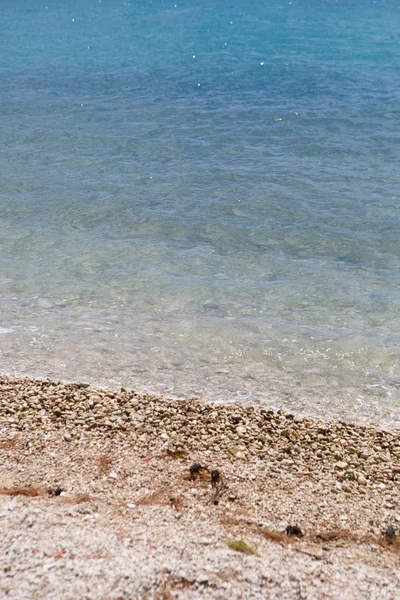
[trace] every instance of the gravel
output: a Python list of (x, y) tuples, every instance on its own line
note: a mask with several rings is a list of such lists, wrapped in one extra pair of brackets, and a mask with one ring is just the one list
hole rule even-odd
[[(0, 598), (158, 598), (397, 598), (400, 594), (399, 558), (400, 554), (400, 431), (383, 431), (342, 422), (328, 422), (264, 408), (206, 404), (194, 398), (181, 401), (123, 390), (117, 392), (93, 388), (89, 385), (1, 377), (0, 388)], [(231, 550), (227, 541), (244, 542), (255, 554)], [(286, 535), (288, 526), (300, 528), (304, 537)]]

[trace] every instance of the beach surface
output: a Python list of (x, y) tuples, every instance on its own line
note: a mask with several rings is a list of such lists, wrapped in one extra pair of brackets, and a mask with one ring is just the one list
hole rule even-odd
[(87, 384), (71, 384), (4, 377), (0, 378), (0, 598), (94, 599), (297, 598), (398, 598), (400, 594), (400, 431), (385, 431), (335, 421), (327, 422), (263, 408), (205, 404), (194, 398), (180, 401), (123, 390), (119, 392), (95, 389)]

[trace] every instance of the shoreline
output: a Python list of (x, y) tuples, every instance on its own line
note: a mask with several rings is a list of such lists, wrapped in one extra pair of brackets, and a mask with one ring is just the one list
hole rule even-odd
[[(339, 597), (344, 598), (397, 597), (400, 593), (400, 432), (300, 416), (259, 406), (213, 405), (195, 399), (177, 400), (122, 389), (118, 392), (81, 385), (0, 376), (0, 524), (6, 533), (0, 545), (0, 559), (10, 563), (10, 572), (0, 574), (0, 590), (7, 590), (10, 598), (29, 598), (44, 585), (44, 597), (59, 598), (222, 598), (299, 597), (299, 585), (306, 598)], [(27, 563), (26, 591), (18, 591), (16, 576), (23, 562)], [(31, 555), (33, 546), (39, 548), (42, 566)], [(288, 535), (287, 527), (298, 527), (303, 535)], [(44, 564), (54, 574), (51, 582), (41, 569)], [(58, 532), (49, 540), (49, 527)], [(352, 576), (342, 577), (344, 567)], [(27, 530), (23, 523), (34, 523)], [(107, 541), (112, 536), (113, 548)]]
[[(197, 386), (198, 379), (209, 378), (201, 370), (191, 383), (177, 384), (173, 368), (171, 377), (154, 373), (143, 378), (139, 375), (132, 377), (120, 370), (114, 371), (114, 364), (111, 358), (103, 365), (101, 373), (81, 368), (75, 363), (68, 369), (51, 368), (41, 369), (36, 367), (32, 369), (25, 366), (13, 367), (6, 363), (5, 377), (38, 381), (54, 381), (68, 386), (88, 381), (94, 389), (104, 389), (117, 392), (122, 388), (135, 391), (140, 395), (151, 395), (179, 400), (198, 396), (202, 402), (218, 405), (260, 406), (276, 411), (280, 410), (326, 421), (336, 421), (340, 420), (363, 426), (371, 426), (389, 431), (400, 429), (400, 419), (397, 408), (397, 394), (391, 395), (387, 389), (383, 395), (378, 386), (374, 386), (375, 392), (370, 395), (354, 381), (351, 385), (336, 378), (329, 385), (327, 379), (322, 378), (316, 381), (305, 381), (302, 386), (293, 372), (287, 380), (284, 373), (277, 374), (258, 385), (258, 379), (234, 380), (230, 379), (224, 382), (219, 378), (218, 369), (210, 384)], [(44, 363), (48, 363), (47, 358), (42, 355)], [(229, 373), (224, 371), (224, 377), (230, 377)], [(171, 370), (167, 368), (166, 373), (171, 374)], [(231, 382), (234, 386), (231, 390)]]
[[(264, 446), (273, 440), (275, 434), (284, 428), (283, 423), (294, 430), (304, 428), (310, 430), (313, 442), (324, 440), (325, 435), (335, 435), (335, 431), (349, 432), (354, 431), (354, 435), (368, 438), (377, 442), (381, 439), (392, 441), (400, 440), (400, 428), (384, 428), (374, 425), (366, 425), (339, 419), (328, 419), (317, 416), (306, 416), (289, 411), (256, 404), (216, 403), (194, 397), (176, 397), (147, 392), (139, 393), (123, 387), (119, 390), (97, 386), (87, 383), (56, 381), (49, 379), (0, 375), (0, 392), (6, 400), (0, 403), (0, 426), (8, 423), (10, 430), (20, 431), (35, 424), (43, 425), (47, 422), (73, 430), (75, 435), (98, 429), (110, 434), (129, 430), (138, 431), (145, 428), (135, 419), (136, 407), (140, 410), (147, 404), (147, 409), (163, 404), (171, 412), (170, 417), (184, 418), (193, 424), (193, 414), (198, 413), (216, 419), (223, 418), (217, 425), (211, 424), (209, 444), (213, 449), (219, 441), (218, 451), (227, 451), (234, 457), (236, 453), (226, 445), (227, 439), (238, 442), (245, 455), (236, 458), (245, 458), (249, 453), (262, 455)], [(167, 425), (164, 435), (180, 438), (176, 434), (176, 423), (170, 423), (170, 419), (163, 416), (157, 420), (151, 419), (151, 425), (156, 428), (152, 432), (156, 438), (161, 425)], [(193, 444), (192, 449), (209, 449), (207, 443)], [(243, 421), (252, 425), (253, 433), (243, 430)], [(295, 433), (293, 439), (284, 432), (284, 436), (291, 442), (295, 441)], [(228, 424), (226, 420), (232, 418), (232, 423)], [(9, 392), (11, 403), (6, 399)], [(39, 414), (34, 414), (35, 409), (39, 410)], [(201, 437), (206, 433), (202, 429)], [(142, 435), (141, 442), (146, 441)]]

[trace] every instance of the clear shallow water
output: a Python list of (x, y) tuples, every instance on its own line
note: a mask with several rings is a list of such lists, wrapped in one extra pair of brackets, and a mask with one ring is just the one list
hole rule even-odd
[(400, 422), (400, 227), (399, 223), (400, 95), (400, 7), (397, 2), (302, 0), (287, 2), (192, 2), (46, 1), (7, 1), (0, 4), (0, 132), (0, 369), (5, 372), (55, 377), (230, 401), (256, 401), (310, 413), (392, 425)]

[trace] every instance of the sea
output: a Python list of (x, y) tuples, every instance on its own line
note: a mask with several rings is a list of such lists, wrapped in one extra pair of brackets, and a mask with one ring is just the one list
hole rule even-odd
[(143, 391), (229, 403), (258, 404), (297, 413), (388, 427), (400, 427), (400, 1), (386, 0), (0, 0), (0, 372)]

